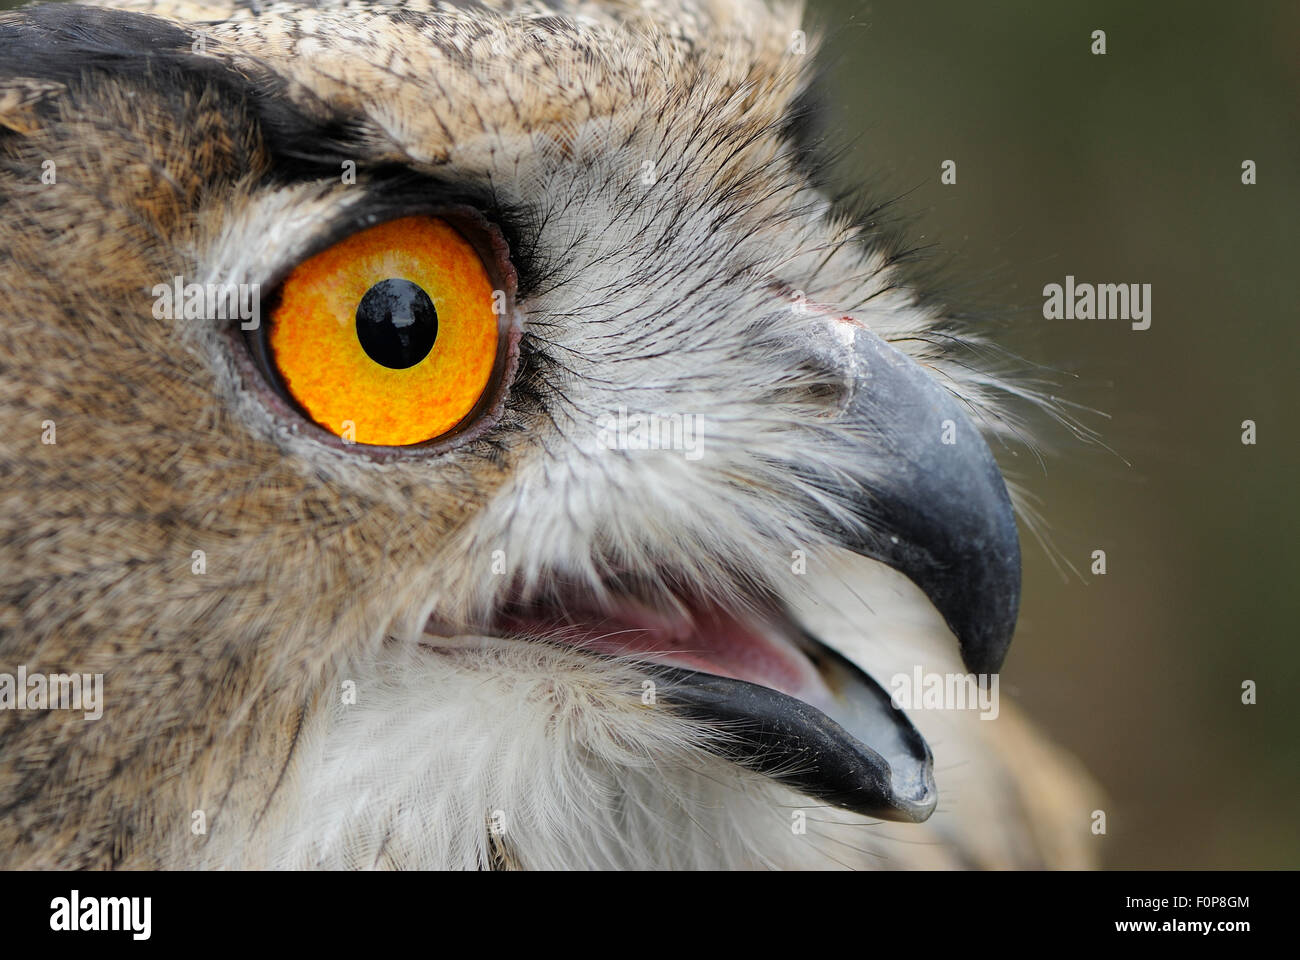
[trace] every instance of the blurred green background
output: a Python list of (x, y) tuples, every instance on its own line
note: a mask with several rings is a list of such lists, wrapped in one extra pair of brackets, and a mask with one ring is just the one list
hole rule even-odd
[[(810, 0), (810, 23), (824, 27), (831, 133), (851, 146), (835, 167), (841, 185), (864, 184), (913, 219), (908, 235), (943, 266), (951, 301), (1000, 319), (998, 343), (1054, 370), (1060, 396), (1101, 413), (1080, 415), (1110, 449), (1079, 443), (1062, 427), (1040, 419), (1035, 438), (1048, 449), (1044, 468), (1025, 451), (1001, 462), (1038, 500), (1051, 550), (1026, 537), (1023, 613), (1001, 687), (1088, 766), (1107, 792), (1108, 834), (1097, 839), (1105, 865), (1121, 867), (1294, 867), (1300, 865), (1297, 691), (1300, 687), (1298, 449), (1297, 220), (1300, 200), (1300, 2), (971, 2), (967, 0)], [(1124, 321), (1042, 319), (1042, 287), (1069, 274), (1084, 282), (1152, 283), (1152, 329), (1135, 333)], [(1240, 423), (1249, 418), (1258, 424), (1258, 444), (1242, 446)], [(1108, 574), (1089, 574), (1092, 550), (1106, 550)], [(957, 185), (940, 185), (940, 163), (957, 162)], [(1091, 55), (1091, 32), (1106, 31), (1107, 55)], [(1241, 684), (1258, 683), (1258, 705), (1242, 706)], [(1258, 184), (1241, 185), (1241, 163), (1255, 160)]]
[[(1296, 690), (1300, 679), (1297, 472), (1298, 342), (1296, 217), (1300, 210), (1300, 3), (973, 2), (966, 0), (809, 1), (811, 20), (827, 31), (832, 136), (853, 144), (836, 169), (840, 183), (868, 180), (874, 195), (893, 197), (912, 220), (908, 239), (928, 245), (960, 302), (1006, 320), (997, 340), (1023, 357), (1054, 368), (1059, 395), (1107, 415), (1080, 414), (1113, 451), (1078, 443), (1066, 430), (1040, 419), (1036, 436), (1049, 448), (1044, 469), (1026, 451), (1001, 461), (1040, 501), (1051, 551), (1025, 536), (1024, 603), (1002, 688), (1087, 765), (1109, 794), (1102, 861), (1116, 867), (1294, 867), (1300, 864)], [(1042, 319), (1042, 287), (1069, 274), (1080, 281), (1152, 283), (1152, 329), (1136, 333), (1123, 321)], [(1107, 575), (1089, 574), (1094, 548), (1107, 551)], [(1245, 418), (1258, 423), (1257, 446), (1240, 443)], [(957, 162), (957, 185), (940, 184), (940, 164)], [(1258, 705), (1241, 705), (1241, 684), (1258, 683)], [(1091, 55), (1091, 33), (1106, 31), (1107, 55)], [(1257, 162), (1257, 185), (1240, 183), (1245, 159)], [(1057, 573), (1051, 554), (1072, 562), (1080, 575)]]

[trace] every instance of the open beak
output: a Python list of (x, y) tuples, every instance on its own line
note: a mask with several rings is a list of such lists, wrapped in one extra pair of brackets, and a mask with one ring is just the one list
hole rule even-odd
[[(1004, 659), (1015, 626), (1020, 590), (1020, 557), (1017, 530), (1007, 489), (988, 447), (955, 398), (917, 364), (863, 328), (854, 328), (854, 389), (842, 415), (852, 435), (864, 438), (849, 460), (861, 466), (851, 478), (811, 477), (837, 502), (850, 505), (848, 521), (825, 518), (828, 531), (843, 547), (891, 566), (911, 579), (928, 597), (958, 639), (965, 664), (975, 673), (996, 672)], [(931, 753), (925, 741), (877, 682), (837, 653), (804, 632), (801, 645), (818, 670), (828, 694), (815, 703), (755, 683), (693, 671), (671, 670), (666, 694), (690, 713), (723, 721), (736, 735), (719, 751), (734, 761), (768, 774), (822, 801), (887, 820), (924, 821), (937, 803)], [(788, 621), (777, 628), (789, 634), (799, 629)]]

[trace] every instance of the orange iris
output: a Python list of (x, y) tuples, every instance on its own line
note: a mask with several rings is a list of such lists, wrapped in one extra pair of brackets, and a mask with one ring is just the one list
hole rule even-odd
[(362, 444), (406, 445), (434, 439), (456, 426), (476, 406), (492, 375), (498, 353), (498, 317), (493, 309), (493, 286), (478, 254), (459, 232), (442, 219), (409, 216), (363, 230), (298, 265), (285, 280), (269, 331), (270, 349), (275, 366), (292, 396), (317, 423), (338, 435)]

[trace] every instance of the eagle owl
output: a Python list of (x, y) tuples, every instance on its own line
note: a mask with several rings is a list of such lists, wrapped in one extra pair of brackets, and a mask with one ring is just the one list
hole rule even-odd
[[(11, 678), (0, 719), (0, 866), (19, 867), (829, 868), (1086, 864), (1091, 787), (1007, 702), (996, 711), (900, 709), (889, 678), (996, 674), (1016, 624), (1021, 560), (1011, 498), (987, 443), (1015, 425), (998, 372), (980, 368), (976, 338), (900, 273), (899, 250), (831, 197), (822, 175), (819, 88), (798, 5), (780, 0), (128, 0), (100, 5), (34, 5), (0, 16), (0, 416), (0, 673)], [(102, 678), (98, 716), (56, 702), (57, 677)], [(48, 677), (43, 704), (13, 677)]]

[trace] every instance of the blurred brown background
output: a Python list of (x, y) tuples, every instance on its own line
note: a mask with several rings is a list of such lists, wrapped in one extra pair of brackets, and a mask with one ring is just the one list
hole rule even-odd
[[(1300, 211), (1300, 3), (972, 3), (966, 0), (809, 0), (812, 18), (828, 31), (833, 136), (853, 142), (837, 171), (840, 182), (871, 180), (873, 194), (895, 197), (913, 221), (909, 239), (931, 245), (954, 292), (1008, 322), (998, 341), (1029, 360), (1052, 366), (1061, 396), (1110, 415), (1080, 414), (1114, 452), (1077, 443), (1064, 429), (1043, 421), (1038, 435), (1049, 448), (1045, 470), (1026, 453), (1001, 461), (1039, 499), (1052, 544), (1082, 575), (1057, 573), (1047, 551), (1025, 535), (1024, 604), (1003, 687), (1088, 765), (1110, 794), (1103, 863), (1123, 867), (1294, 867), (1299, 865), (1297, 711), (1293, 698), (1300, 680), (1297, 470), (1297, 215)], [(1043, 320), (1042, 287), (1069, 274), (1079, 281), (1152, 283), (1152, 329), (1139, 333), (1117, 320)], [(1107, 551), (1107, 576), (1089, 574), (1093, 549)], [(957, 162), (957, 185), (940, 185), (940, 163)], [(1257, 446), (1240, 443), (1245, 418), (1258, 423)], [(1242, 706), (1241, 683), (1258, 683), (1258, 705)], [(1258, 185), (1241, 185), (1241, 163), (1256, 161)], [(1091, 55), (1091, 32), (1106, 31), (1107, 55)]]

